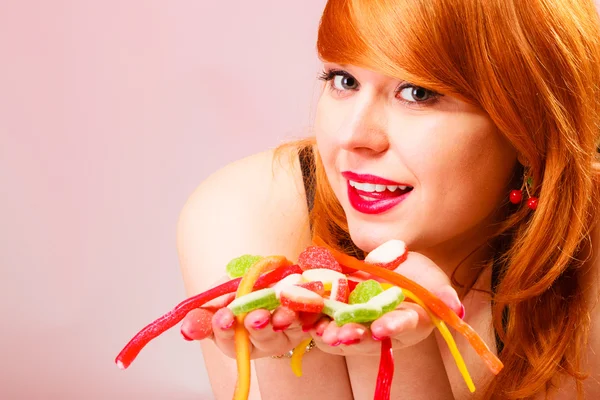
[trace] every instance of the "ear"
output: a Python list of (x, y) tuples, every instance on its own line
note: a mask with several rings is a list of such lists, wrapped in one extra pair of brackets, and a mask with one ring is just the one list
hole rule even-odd
[(528, 161), (523, 154), (519, 153), (517, 155), (517, 159), (520, 164), (526, 167), (529, 166), (529, 162)]

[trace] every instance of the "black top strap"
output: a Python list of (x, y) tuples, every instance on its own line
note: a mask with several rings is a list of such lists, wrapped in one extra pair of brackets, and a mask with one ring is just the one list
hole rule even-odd
[(305, 188), (307, 205), (309, 213), (312, 211), (314, 205), (315, 187), (313, 176), (314, 163), (314, 156), (312, 146), (302, 147), (299, 151), (299, 159), (303, 177), (304, 187)]

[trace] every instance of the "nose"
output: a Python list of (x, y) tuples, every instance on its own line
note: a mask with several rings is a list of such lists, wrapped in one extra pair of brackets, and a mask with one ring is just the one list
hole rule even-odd
[(376, 97), (365, 96), (356, 99), (353, 105), (349, 110), (339, 136), (340, 143), (343, 148), (349, 151), (360, 152), (365, 152), (377, 154), (386, 151), (389, 147), (389, 139), (387, 131), (387, 121), (385, 107), (385, 103)]

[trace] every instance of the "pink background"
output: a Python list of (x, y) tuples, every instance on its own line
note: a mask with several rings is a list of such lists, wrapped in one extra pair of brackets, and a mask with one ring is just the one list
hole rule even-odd
[(295, 1), (161, 1), (17, 0), (0, 2), (0, 189), (0, 269), (0, 316), (0, 399), (212, 399), (198, 344), (182, 341), (176, 327), (149, 345), (127, 372), (118, 370), (112, 360), (135, 332), (185, 298), (175, 246), (175, 226), (180, 209), (195, 187), (212, 172), (231, 161), (274, 146), (284, 140), (304, 135), (314, 112), (319, 67), (314, 48), (318, 22), (325, 0)]
[(0, 193), (1, 224), (0, 235), (0, 316), (0, 399), (212, 399), (198, 344), (183, 341), (177, 327), (149, 344), (129, 370), (119, 371), (112, 360), (138, 330), (185, 298), (175, 244), (175, 225), (182, 206), (195, 187), (212, 172), (231, 161), (276, 145), (285, 139), (303, 136), (311, 119), (319, 69), (315, 49), (316, 32), (324, 1), (156, 1), (0, 1)]

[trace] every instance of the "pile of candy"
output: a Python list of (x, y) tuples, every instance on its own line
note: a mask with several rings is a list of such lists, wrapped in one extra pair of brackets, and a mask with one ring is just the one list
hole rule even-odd
[[(330, 317), (340, 326), (350, 322), (367, 324), (395, 309), (406, 297), (425, 309), (446, 342), (467, 385), (472, 392), (476, 389), (446, 324), (450, 325), (465, 337), (495, 375), (499, 373), (503, 365), (471, 327), (463, 321), (439, 299), (418, 284), (392, 271), (407, 258), (407, 249), (403, 242), (395, 240), (387, 242), (370, 253), (364, 262), (330, 248), (318, 238), (314, 238), (315, 246), (310, 246), (301, 253), (296, 265), (281, 256), (260, 257), (247, 255), (236, 258), (227, 265), (226, 272), (232, 280), (182, 302), (171, 311), (144, 328), (129, 342), (116, 358), (117, 365), (123, 369), (127, 368), (147, 343), (182, 320), (187, 313), (218, 297), (235, 292), (237, 297), (227, 306), (236, 317), (235, 336), (236, 359), (238, 367), (238, 379), (233, 399), (240, 400), (248, 398), (250, 385), (250, 347), (249, 334), (243, 323), (246, 314), (257, 309), (273, 310), (281, 305), (302, 313), (324, 314)], [(375, 395), (376, 400), (389, 399), (394, 367), (391, 339), (385, 337), (381, 344), (381, 355)], [(302, 376), (301, 361), (310, 338), (295, 347), (291, 361), (292, 369), (296, 375)], [(358, 270), (389, 282), (384, 284), (370, 278), (359, 282), (348, 277)]]

